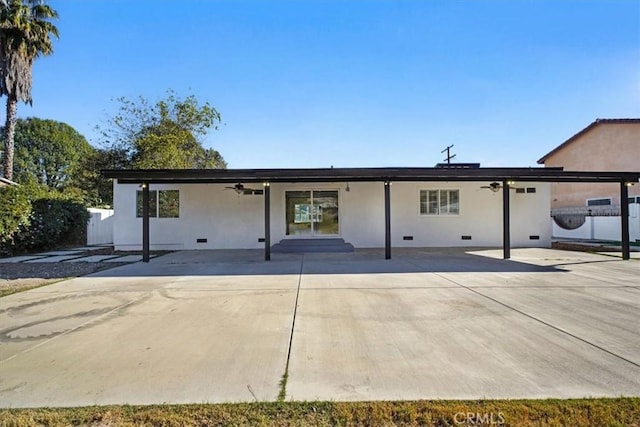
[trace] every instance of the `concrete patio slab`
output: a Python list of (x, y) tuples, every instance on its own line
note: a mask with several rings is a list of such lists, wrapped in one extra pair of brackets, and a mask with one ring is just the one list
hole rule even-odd
[(325, 261), (319, 260), (310, 260), (305, 259), (302, 271), (304, 279), (301, 290), (314, 289), (368, 289), (391, 288), (395, 289), (435, 287), (456, 287), (456, 285), (438, 276), (431, 276), (428, 281), (425, 281), (420, 268), (414, 264), (401, 260), (390, 260), (381, 262), (374, 260), (365, 261), (361, 260), (341, 261), (329, 260)]
[(599, 287), (590, 286), (584, 287), (577, 286), (561, 288), (531, 289), (500, 287), (484, 288), (479, 290), (483, 295), (496, 300), (532, 317), (577, 337), (583, 338), (593, 345), (640, 365), (640, 341), (638, 337), (640, 329), (640, 296), (637, 288), (605, 286)]
[(75, 255), (80, 253), (84, 251), (81, 250), (60, 250), (56, 251), (52, 251), (40, 253), (39, 253), (35, 255), (48, 256), (58, 256), (71, 255)]
[(118, 255), (111, 254), (109, 255), (94, 255), (84, 256), (79, 258), (75, 258), (68, 261), (69, 262), (100, 262), (118, 257)]
[[(321, 254), (274, 257), (272, 262), (261, 261), (262, 251), (186, 251), (159, 256), (148, 263), (135, 263), (1, 298), (0, 312), (0, 407), (65, 406), (119, 403), (135, 404), (275, 400), (290, 352), (287, 399), (320, 399), (343, 400), (452, 398), (456, 399), (566, 397), (640, 395), (640, 326), (637, 314), (640, 309), (640, 263), (604, 256), (552, 250), (514, 249), (512, 260), (500, 260), (500, 251), (435, 249), (395, 250), (393, 260), (384, 260), (380, 250), (359, 250), (347, 257)], [(289, 344), (295, 311), (296, 315), (291, 350)]]
[(118, 256), (103, 260), (105, 262), (138, 262), (142, 260), (142, 256), (140, 255), (127, 255), (123, 256)]
[[(213, 250), (181, 251), (173, 252), (162, 256), (162, 264), (200, 264), (223, 263), (241, 263), (245, 264), (250, 263), (264, 263), (264, 250), (254, 249), (247, 249), (243, 250)], [(272, 261), (302, 260), (302, 254), (272, 254)]]
[(72, 248), (69, 250), (83, 252), (102, 250), (111, 247), (111, 245), (103, 245), (99, 246), (89, 246), (74, 248)]
[(66, 261), (79, 257), (80, 256), (76, 254), (74, 255), (67, 255), (49, 256), (41, 258), (25, 261), (23, 262), (28, 263), (35, 263), (33, 262), (42, 263), (54, 263)]
[(27, 255), (23, 256), (17, 256), (5, 258), (0, 258), (0, 264), (5, 263), (19, 263), (31, 260), (35, 260), (45, 258), (44, 256), (38, 256)]
[[(613, 251), (609, 252), (596, 252), (601, 255), (612, 256), (619, 258), (622, 258), (622, 252), (616, 251)], [(640, 260), (640, 251), (635, 248), (630, 251), (630, 258)]]
[(69, 406), (137, 402), (141, 404), (167, 402), (174, 403), (273, 400), (277, 397), (287, 353), (298, 277), (278, 278), (276, 289), (231, 290), (219, 283), (201, 291), (190, 287), (188, 278), (182, 277), (169, 288), (165, 288), (166, 276), (138, 285), (138, 291), (116, 283), (109, 277), (85, 277), (61, 283), (54, 292), (47, 292), (16, 294), (3, 299), (0, 342), (1, 405), (11, 407), (36, 406)]
[(78, 290), (77, 282), (85, 279), (76, 279), (65, 283), (65, 287), (52, 292), (27, 292), (16, 294), (3, 298), (0, 313), (0, 324), (2, 328), (2, 335), (0, 339), (0, 361), (3, 363), (14, 358), (23, 352), (33, 350), (53, 339), (82, 327), (88, 322), (94, 322), (110, 312), (124, 306), (131, 301), (143, 295), (142, 293), (129, 293), (125, 294), (88, 292)]
[(461, 288), (387, 289), (321, 289), (305, 290), (303, 279), (289, 371), (288, 396), (295, 400), (350, 400), (524, 398), (638, 395), (640, 368), (624, 362), (602, 351)]

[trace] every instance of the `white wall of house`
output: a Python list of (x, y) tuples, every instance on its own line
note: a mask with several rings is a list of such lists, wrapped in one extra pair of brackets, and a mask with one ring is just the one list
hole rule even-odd
[[(238, 196), (235, 191), (225, 189), (224, 185), (205, 184), (167, 185), (151, 184), (149, 190), (179, 190), (180, 218), (150, 218), (150, 249), (212, 249), (257, 248), (264, 247), (257, 240), (264, 235), (264, 202), (262, 196)], [(114, 243), (117, 250), (141, 249), (141, 241), (142, 219), (136, 217), (136, 192), (141, 188), (136, 184), (114, 184), (114, 200), (115, 216)], [(196, 239), (207, 239), (207, 242), (198, 243)]]
[[(415, 183), (393, 183), (391, 187), (391, 196), (392, 246), (401, 247), (492, 246), (502, 246), (502, 191), (494, 193), (487, 189), (479, 188), (488, 183), (466, 182), (417, 182)], [(512, 189), (510, 194), (511, 222), (511, 242), (513, 247), (524, 246), (546, 247), (550, 245), (549, 206), (549, 184), (527, 184), (526, 187), (536, 187), (536, 193), (517, 194)], [(460, 215), (419, 215), (419, 191), (428, 189), (460, 190)], [(403, 240), (404, 236), (413, 236), (413, 240)], [(539, 240), (530, 240), (529, 236), (539, 236)], [(463, 240), (461, 236), (471, 236), (471, 240)]]
[[(391, 221), (392, 247), (502, 246), (502, 193), (480, 188), (488, 183), (468, 182), (394, 182), (391, 186)], [(150, 218), (150, 241), (152, 249), (259, 249), (265, 246), (258, 240), (264, 237), (264, 198), (259, 195), (239, 195), (220, 184), (195, 184), (157, 185), (151, 184), (150, 190), (176, 189), (180, 191), (180, 218)], [(337, 190), (339, 194), (339, 211), (340, 237), (358, 248), (384, 247), (384, 187), (382, 182), (350, 182), (348, 192), (345, 183), (326, 183), (300, 184), (272, 183), (271, 188), (271, 242), (276, 243), (285, 237), (285, 191), (290, 190)], [(514, 247), (525, 246), (548, 247), (551, 242), (549, 185), (544, 183), (528, 183), (525, 187), (536, 187), (536, 193), (517, 194), (511, 190), (511, 240)], [(140, 189), (137, 184), (114, 184), (114, 203), (115, 211), (114, 244), (120, 250), (141, 248), (142, 219), (136, 217), (136, 191)], [(419, 205), (420, 189), (457, 189), (460, 193), (460, 215), (421, 215)], [(262, 188), (261, 184), (247, 184), (252, 188)], [(462, 235), (471, 236), (471, 240), (462, 240)], [(197, 243), (197, 239), (207, 239), (207, 243)], [(414, 240), (404, 240), (404, 236), (412, 236)], [(539, 236), (539, 240), (531, 240), (529, 236)]]
[(357, 183), (349, 183), (350, 191), (346, 192), (346, 183), (292, 184), (271, 184), (271, 235), (272, 243), (276, 243), (282, 239), (286, 238), (285, 205), (285, 193), (289, 190), (337, 190), (339, 199), (339, 217), (340, 237), (357, 247), (377, 247), (384, 246), (384, 192), (382, 183)]

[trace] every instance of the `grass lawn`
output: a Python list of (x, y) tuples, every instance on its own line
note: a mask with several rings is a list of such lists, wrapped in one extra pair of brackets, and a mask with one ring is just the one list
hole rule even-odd
[(177, 426), (190, 425), (215, 426), (303, 426), (307, 425), (372, 426), (480, 426), (484, 425), (525, 426), (625, 426), (640, 427), (640, 397), (607, 399), (443, 401), (347, 402), (288, 402), (180, 405), (125, 406), (103, 406), (72, 408), (10, 409), (0, 410), (0, 426), (51, 426), (74, 425), (105, 426), (149, 425)]

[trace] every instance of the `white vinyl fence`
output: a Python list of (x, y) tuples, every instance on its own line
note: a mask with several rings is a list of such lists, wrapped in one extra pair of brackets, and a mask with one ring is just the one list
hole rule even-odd
[[(617, 241), (621, 240), (621, 216), (586, 216), (584, 224), (577, 228), (573, 229), (566, 229), (560, 226), (552, 218), (552, 236), (555, 238), (569, 238), (599, 240)], [(631, 242), (640, 241), (640, 203), (629, 204), (629, 236)]]
[(114, 211), (111, 209), (87, 208), (90, 214), (90, 218), (87, 227), (87, 245), (113, 244), (113, 217)]

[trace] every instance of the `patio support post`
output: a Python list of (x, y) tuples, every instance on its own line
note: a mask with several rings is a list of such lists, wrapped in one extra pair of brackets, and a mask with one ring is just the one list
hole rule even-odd
[(626, 182), (620, 182), (620, 192), (621, 214), (621, 234), (622, 256), (622, 260), (630, 260), (630, 249), (629, 226), (629, 214), (628, 191), (628, 187)]
[(270, 198), (270, 183), (267, 182), (262, 185), (264, 185), (264, 189), (263, 193), (264, 197), (264, 219), (265, 233), (264, 237), (265, 251), (265, 261), (270, 261)]
[(149, 237), (150, 233), (149, 226), (149, 203), (150, 199), (149, 192), (149, 183), (143, 181), (142, 186), (142, 261), (146, 263), (149, 262), (150, 254), (150, 241)]
[(385, 213), (385, 259), (391, 259), (391, 234), (390, 203), (390, 187), (391, 183), (388, 181), (384, 181), (384, 191)]
[(510, 259), (510, 194), (509, 181), (504, 179), (502, 184), (503, 198), (503, 259)]

